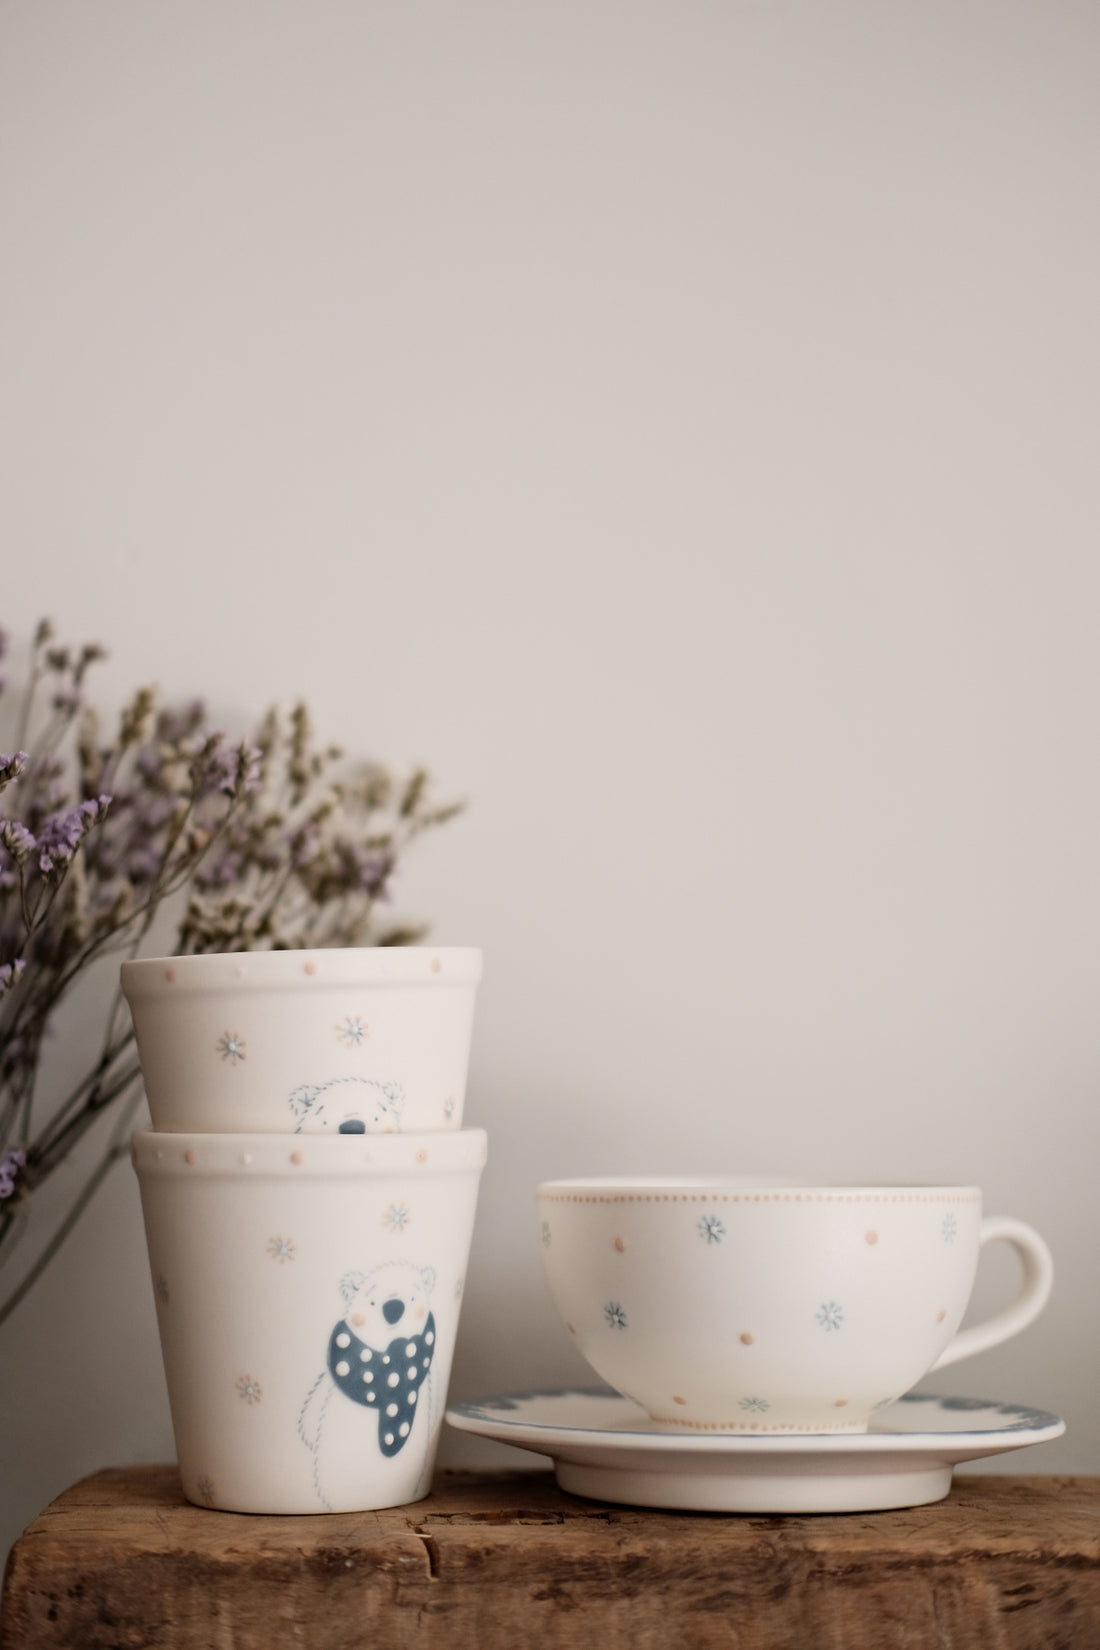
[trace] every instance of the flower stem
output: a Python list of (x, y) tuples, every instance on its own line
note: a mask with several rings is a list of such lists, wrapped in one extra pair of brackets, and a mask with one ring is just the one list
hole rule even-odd
[(0, 1305), (0, 1328), (6, 1322), (41, 1276), (60, 1249), (112, 1168), (128, 1151), (128, 1131), (141, 1097), (139, 1092), (129, 1102), (115, 1126), (107, 1146), (73, 1204), (32, 1266), (13, 1291)]

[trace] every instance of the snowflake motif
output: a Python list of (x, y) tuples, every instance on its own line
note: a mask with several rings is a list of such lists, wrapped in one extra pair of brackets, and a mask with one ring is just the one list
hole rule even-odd
[(383, 1224), (389, 1231), (398, 1232), (405, 1230), (409, 1220), (409, 1211), (403, 1203), (396, 1203), (388, 1206), (383, 1215)]
[(834, 1301), (830, 1301), (822, 1304), (816, 1315), (816, 1320), (828, 1333), (839, 1329), (843, 1323), (844, 1315), (842, 1306)]
[(281, 1264), (295, 1259), (296, 1252), (293, 1240), (279, 1236), (271, 1238), (267, 1246), (267, 1253)]
[(941, 1234), (944, 1242), (949, 1245), (954, 1242), (958, 1232), (958, 1221), (954, 1210), (950, 1210), (944, 1215), (941, 1225)]
[(756, 1396), (741, 1398), (739, 1406), (742, 1410), (755, 1413), (762, 1413), (770, 1410), (770, 1404), (766, 1399)]
[(359, 1046), (367, 1036), (367, 1028), (360, 1016), (348, 1016), (336, 1027), (337, 1039), (348, 1048)]
[(443, 1115), (445, 1120), (449, 1122), (453, 1118), (456, 1108), (456, 1103), (453, 1097), (448, 1097), (445, 1101), (443, 1107)]
[(628, 1323), (624, 1308), (617, 1302), (611, 1300), (604, 1308), (604, 1316), (609, 1327), (615, 1330), (627, 1329)]
[(243, 1375), (237, 1380), (236, 1387), (239, 1396), (250, 1405), (259, 1403), (262, 1399), (262, 1389), (259, 1382), (248, 1375)]
[(704, 1216), (698, 1222), (697, 1229), (700, 1237), (709, 1245), (721, 1242), (726, 1235), (726, 1227), (720, 1218), (712, 1213)]
[(551, 1243), (551, 1230), (549, 1221), (543, 1221), (541, 1224), (541, 1241), (544, 1248), (548, 1248)]
[(234, 1066), (246, 1059), (245, 1051), (246, 1045), (245, 1040), (237, 1034), (226, 1031), (216, 1045), (216, 1049), (222, 1060)]
[(197, 1488), (200, 1499), (208, 1503), (213, 1501), (215, 1493), (215, 1487), (211, 1478), (207, 1475), (203, 1475), (198, 1479)]

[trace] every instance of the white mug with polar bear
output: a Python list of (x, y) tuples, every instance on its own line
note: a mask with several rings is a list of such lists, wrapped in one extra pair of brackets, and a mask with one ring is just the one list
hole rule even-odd
[(444, 1409), (486, 1142), (484, 1130), (349, 1137), (137, 1132), (131, 1149), (140, 1187), (163, 1356), (184, 1494), (197, 1505), (253, 1513), (356, 1511), (410, 1503), (428, 1494)]
[(481, 951), (466, 947), (385, 947), (249, 952), (129, 960), (121, 965), (121, 983), (131, 1011), (153, 1127), (168, 1132), (393, 1133), (461, 1129), (476, 995), (482, 968)]

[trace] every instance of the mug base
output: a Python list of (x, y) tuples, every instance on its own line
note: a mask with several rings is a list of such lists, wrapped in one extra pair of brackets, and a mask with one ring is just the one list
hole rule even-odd
[(250, 1494), (246, 1491), (223, 1493), (217, 1490), (188, 1490), (186, 1478), (183, 1487), (184, 1497), (191, 1505), (206, 1511), (259, 1516), (327, 1516), (331, 1514), (349, 1514), (384, 1510), (390, 1507), (412, 1505), (426, 1498), (431, 1492), (431, 1484), (410, 1489), (408, 1493), (385, 1493), (380, 1497), (368, 1489), (357, 1495), (343, 1496), (330, 1505), (318, 1506), (315, 1495), (304, 1495), (291, 1488), (284, 1493), (262, 1491)]

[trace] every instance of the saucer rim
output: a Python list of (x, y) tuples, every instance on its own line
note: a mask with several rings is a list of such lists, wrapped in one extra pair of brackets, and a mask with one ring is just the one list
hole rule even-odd
[(942, 1429), (792, 1434), (678, 1433), (655, 1429), (657, 1424), (608, 1427), (541, 1421), (529, 1416), (511, 1420), (507, 1409), (495, 1410), (491, 1407), (573, 1397), (603, 1400), (637, 1414), (641, 1422), (648, 1420), (640, 1405), (609, 1388), (568, 1386), (494, 1394), (451, 1402), (445, 1413), (447, 1422), (459, 1430), (555, 1457), (554, 1447), (632, 1450), (659, 1455), (857, 1455), (889, 1453), (951, 1455), (961, 1460), (1055, 1440), (1067, 1430), (1063, 1417), (1036, 1406), (1003, 1400), (928, 1392), (906, 1393), (883, 1412), (885, 1417), (902, 1404), (926, 1402), (965, 1410), (992, 1411), (1034, 1418), (1034, 1424)]

